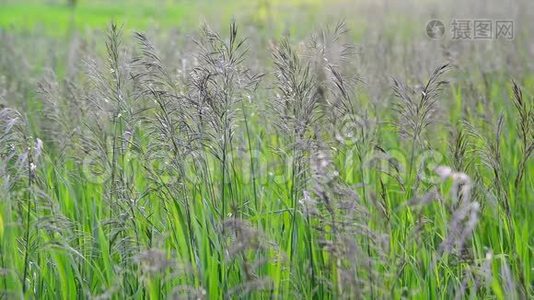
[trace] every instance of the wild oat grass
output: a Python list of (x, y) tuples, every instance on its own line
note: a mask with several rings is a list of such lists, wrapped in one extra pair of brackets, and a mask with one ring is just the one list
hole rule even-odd
[[(457, 58), (448, 51), (421, 57), (427, 47), (386, 37), (370, 41), (367, 49), (352, 42), (349, 25), (342, 23), (318, 31), (303, 41), (288, 34), (278, 40), (265, 40), (260, 36), (245, 36), (236, 21), (220, 33), (206, 26), (186, 38), (175, 36), (174, 44), (111, 24), (106, 37), (84, 38), (71, 43), (66, 70), (47, 63), (46, 71), (33, 73), (11, 49), (24, 38), (0, 31), (0, 140), (0, 287), (1, 298), (222, 299), (332, 299), (467, 298), (526, 299), (534, 296), (532, 271), (533, 249), (532, 213), (534, 128), (532, 69), (519, 61), (516, 74), (503, 69), (493, 72), (479, 71), (475, 62), (463, 63), (477, 55), (471, 48)], [(515, 48), (494, 50), (495, 60), (517, 54)], [(525, 40), (518, 38), (514, 45), (524, 45)]]

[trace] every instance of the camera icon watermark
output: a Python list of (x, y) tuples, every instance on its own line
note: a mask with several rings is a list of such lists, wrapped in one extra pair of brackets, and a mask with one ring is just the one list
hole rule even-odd
[(426, 30), (426, 34), (429, 38), (434, 39), (441, 39), (445, 34), (445, 25), (439, 20), (431, 20), (427, 23)]

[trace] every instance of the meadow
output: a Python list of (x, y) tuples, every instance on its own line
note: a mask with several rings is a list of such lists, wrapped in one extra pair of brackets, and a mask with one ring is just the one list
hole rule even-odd
[[(303, 0), (281, 1), (163, 1), (155, 3), (133, 0), (80, 2), (70, 6), (62, 1), (0, 1), (0, 299), (531, 299), (534, 295), (534, 163), (534, 4), (527, 0), (487, 1), (333, 1)], [(491, 38), (458, 37), (452, 19), (489, 21), (493, 26)], [(438, 39), (426, 31), (429, 20), (443, 20), (446, 30)], [(513, 22), (513, 36), (498, 36), (498, 22)]]

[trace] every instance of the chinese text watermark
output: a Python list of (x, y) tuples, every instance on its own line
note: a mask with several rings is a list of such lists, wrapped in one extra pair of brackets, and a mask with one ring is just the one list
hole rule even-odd
[[(512, 20), (471, 19), (452, 19), (447, 27), (450, 34), (451, 39), (456, 40), (514, 40), (514, 21)], [(432, 39), (441, 39), (445, 37), (447, 32), (445, 23), (439, 20), (431, 20), (427, 23), (426, 30), (426, 35)]]

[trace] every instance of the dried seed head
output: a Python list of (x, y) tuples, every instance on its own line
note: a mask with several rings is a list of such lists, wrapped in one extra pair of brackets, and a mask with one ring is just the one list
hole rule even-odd
[(141, 266), (144, 271), (150, 273), (159, 273), (163, 272), (170, 267), (173, 266), (173, 262), (167, 258), (166, 253), (160, 250), (154, 249), (150, 249), (140, 253), (136, 258), (137, 261)]

